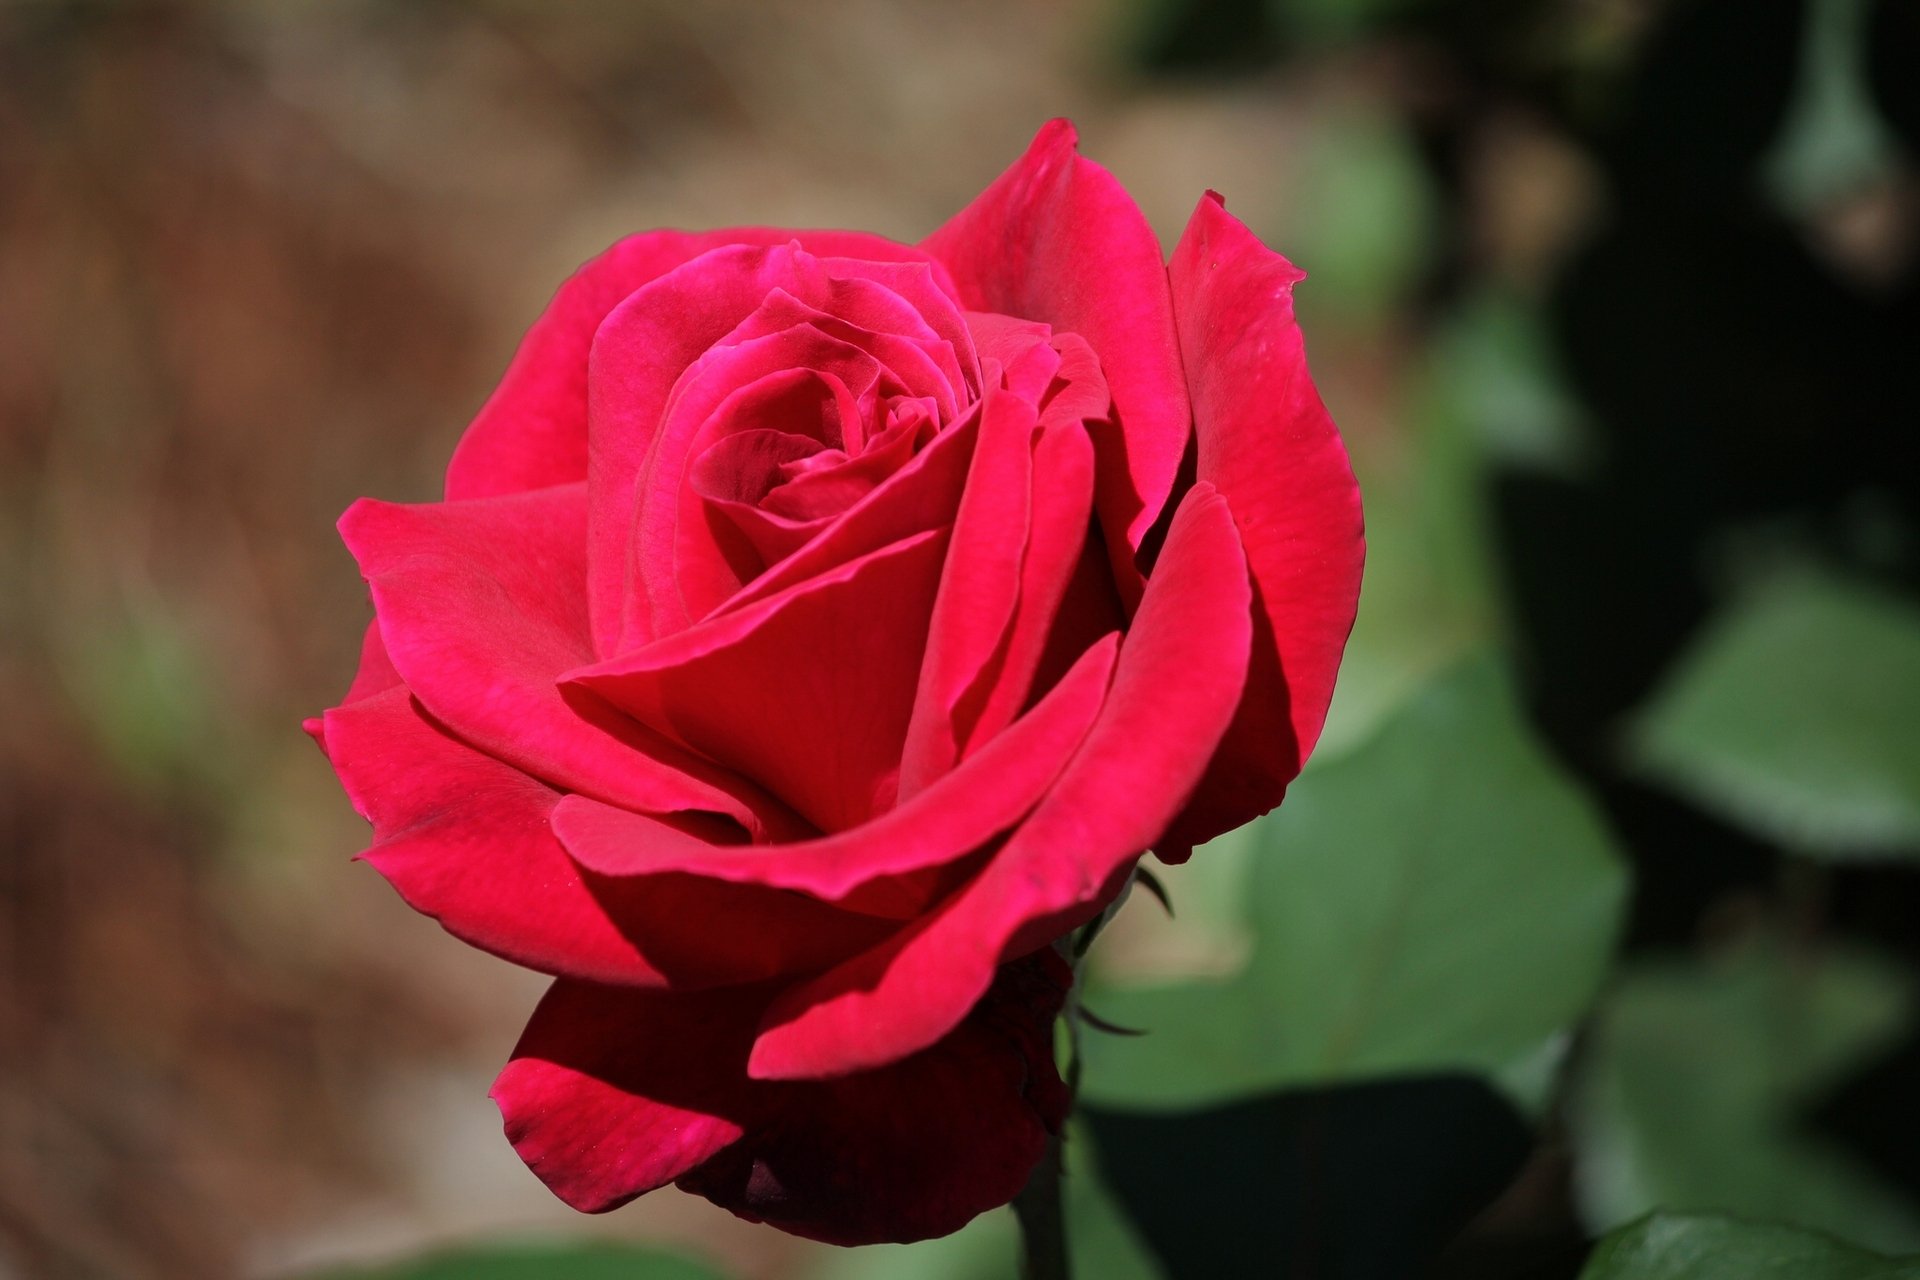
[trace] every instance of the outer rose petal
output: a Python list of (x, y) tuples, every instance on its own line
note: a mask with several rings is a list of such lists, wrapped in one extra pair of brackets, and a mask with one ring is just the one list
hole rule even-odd
[(1041, 129), (1025, 156), (922, 245), (949, 268), (966, 307), (1043, 322), (1085, 338), (1099, 356), (1111, 390), (1117, 424), (1095, 432), (1098, 473), (1097, 504), (1127, 601), (1136, 601), (1140, 581), (1131, 556), (1169, 498), (1189, 435), (1189, 407), (1160, 242), (1135, 203), (1107, 170), (1079, 156), (1071, 122), (1056, 119)]
[(1361, 498), (1344, 446), (1311, 380), (1293, 307), (1292, 287), (1304, 274), (1265, 246), (1211, 194), (1201, 200), (1172, 258), (1171, 277), (1198, 437), (1198, 477), (1226, 495), (1245, 549), (1255, 591), (1253, 656), (1242, 704), (1194, 799), (1158, 850), (1164, 859), (1179, 860), (1189, 848), (1274, 808), (1318, 740), (1357, 606), (1364, 556)]
[(911, 1241), (947, 1234), (1018, 1193), (1065, 1114), (1066, 1098), (1051, 1058), (1051, 1025), (1064, 997), (1068, 974), (1055, 956), (1009, 966), (986, 999), (939, 1045), (881, 1070), (831, 1081), (781, 1084), (750, 1081), (743, 1070), (765, 991), (753, 988), (685, 995), (560, 982), (547, 994), (493, 1090), (510, 1140), (535, 1173), (572, 1206), (592, 1212), (608, 1210), (672, 1179), (736, 1213), (790, 1232), (842, 1245)]
[(973, 881), (889, 942), (780, 996), (769, 1009), (748, 1068), (759, 1079), (815, 1078), (889, 1062), (940, 1039), (984, 993), (998, 964), (1041, 948), (1096, 913), (1118, 890), (1140, 852), (1152, 844), (1185, 802), (1232, 716), (1243, 685), (1251, 628), (1248, 574), (1226, 502), (1202, 482), (1183, 499), (1120, 656), (1106, 707), (1054, 788)]
[(604, 1212), (676, 1179), (738, 1139), (750, 1118), (754, 1103), (740, 1072), (726, 1068), (740, 1053), (763, 995), (739, 989), (688, 994), (618, 988), (563, 981), (548, 990), (490, 1093), (503, 1114), (506, 1136), (526, 1164), (562, 1201), (583, 1212)]
[[(375, 842), (363, 855), (414, 908), (438, 920), (450, 932), (477, 947), (542, 972), (607, 982), (696, 986), (761, 979), (832, 963), (886, 936), (887, 926), (792, 895), (680, 876), (657, 877), (643, 883), (584, 879), (551, 831), (551, 815), (561, 795), (525, 774), (464, 745), (428, 719), (405, 689), (397, 688), (328, 712), (326, 726), (344, 788), (358, 810), (374, 824)], [(713, 930), (711, 919), (732, 920), (734, 931)]]
[(374, 825), (375, 842), (363, 855), (414, 908), (440, 920), (449, 931), (475, 946), (536, 969), (620, 981), (658, 981), (659, 975), (589, 893), (546, 824), (559, 795), (533, 779), (453, 739), (427, 719), (403, 687), (329, 711), (324, 722), (335, 766), (354, 807)]
[(499, 385), (461, 439), (447, 470), (447, 499), (481, 498), (583, 480), (587, 477), (587, 366), (593, 335), (614, 307), (641, 286), (707, 251), (730, 244), (774, 245), (797, 239), (813, 254), (897, 261), (924, 261), (924, 252), (875, 236), (839, 231), (795, 231), (776, 228), (750, 227), (691, 233), (665, 229), (625, 238), (582, 266), (561, 288), (523, 339)]
[[(378, 622), (369, 623), (364, 633), (361, 654), (357, 671), (343, 701), (343, 705), (362, 700), (403, 684), (401, 678), (394, 668), (381, 640)], [(302, 729), (321, 747), (324, 754), (328, 750), (325, 738), (323, 717), (315, 716), (303, 721)]]
[(746, 784), (695, 758), (589, 697), (568, 702), (555, 682), (562, 673), (590, 659), (585, 601), (585, 486), (578, 484), (472, 502), (402, 505), (361, 500), (341, 518), (341, 533), (370, 585), (386, 649), (409, 687), (434, 716), (475, 746), (555, 785), (654, 813), (701, 810), (724, 813), (751, 830), (788, 830), (795, 821)]

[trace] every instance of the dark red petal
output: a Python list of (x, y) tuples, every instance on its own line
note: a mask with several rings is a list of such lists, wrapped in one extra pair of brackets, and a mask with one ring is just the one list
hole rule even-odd
[(587, 477), (587, 358), (596, 331), (615, 306), (651, 280), (712, 249), (732, 244), (771, 245), (796, 239), (811, 252), (832, 256), (902, 262), (926, 262), (923, 251), (878, 237), (849, 232), (747, 227), (696, 233), (662, 230), (626, 238), (584, 265), (564, 283), (522, 341), (499, 386), (464, 435), (447, 470), (446, 496), (450, 499), (482, 498), (582, 480)]
[(402, 680), (387, 653), (376, 621), (369, 624), (364, 634), (360, 662), (351, 685), (342, 703), (351, 703), (384, 692), (401, 684)]
[(1077, 155), (1075, 130), (1065, 119), (1043, 126), (1026, 154), (953, 219), (922, 243), (950, 269), (964, 306), (1046, 323), (1085, 338), (1098, 355), (1110, 385), (1117, 420), (1094, 435), (1098, 462), (1097, 503), (1124, 589), (1137, 598), (1138, 580), (1131, 557), (1169, 498), (1190, 431), (1190, 415), (1165, 268), (1158, 241), (1137, 205), (1108, 171)]
[[(888, 370), (909, 394), (930, 397), (940, 406), (942, 417), (953, 418), (964, 404), (966, 382), (952, 345), (935, 334), (906, 301), (873, 279), (839, 279), (828, 276), (811, 291), (812, 300), (803, 300), (782, 287), (771, 291), (758, 309), (722, 340), (721, 349), (805, 325), (869, 354)], [(820, 262), (820, 271), (832, 271), (833, 263)]]
[(998, 964), (1039, 948), (1094, 915), (1118, 890), (1139, 853), (1151, 845), (1185, 803), (1230, 721), (1243, 686), (1251, 630), (1250, 595), (1244, 559), (1225, 500), (1202, 482), (1183, 499), (1121, 654), (1106, 707), (1054, 788), (974, 880), (893, 940), (782, 995), (769, 1009), (749, 1067), (760, 1078), (817, 1078), (892, 1061), (945, 1035), (984, 992)]
[(1051, 1029), (1071, 976), (1055, 956), (1010, 965), (970, 1016), (943, 1042), (888, 1068), (831, 1081), (796, 1083), (751, 1082), (744, 1069), (765, 989), (678, 994), (560, 982), (549, 991), (493, 1090), (514, 1147), (554, 1192), (578, 1209), (603, 1212), (671, 1179), (741, 1216), (805, 1236), (842, 1245), (913, 1241), (949, 1233), (1018, 1193), (1064, 1116), (1067, 1098), (1052, 1061)]
[(751, 1086), (738, 1066), (764, 995), (749, 988), (683, 994), (560, 981), (544, 996), (490, 1094), (503, 1115), (506, 1136), (528, 1167), (564, 1202), (583, 1212), (605, 1212), (678, 1178), (741, 1138), (756, 1106)]
[(1291, 294), (1302, 272), (1263, 245), (1211, 195), (1201, 200), (1173, 257), (1171, 276), (1198, 437), (1198, 476), (1226, 496), (1246, 552), (1255, 592), (1253, 657), (1242, 705), (1194, 800), (1161, 847), (1162, 856), (1177, 860), (1188, 849), (1277, 805), (1319, 737), (1357, 605), (1364, 555), (1361, 497), (1344, 446), (1311, 380)]
[(1072, 978), (1069, 968), (1050, 950), (1000, 969), (984, 997), (951, 1034), (921, 1052), (881, 1069), (824, 1081), (766, 1083), (768, 1109), (741, 1140), (680, 1180), (681, 1185), (750, 1220), (763, 1221), (795, 1234), (841, 1245), (915, 1241), (950, 1234), (986, 1210), (1007, 1203), (1025, 1186), (1051, 1135), (1063, 1125), (1069, 1100), (1053, 1061), (1053, 1024)]
[(409, 687), (433, 715), (474, 747), (556, 786), (656, 814), (693, 809), (724, 813), (752, 831), (791, 830), (795, 824), (764, 796), (590, 698), (566, 699), (555, 682), (562, 673), (591, 659), (584, 597), (585, 485), (575, 484), (497, 498), (408, 506), (361, 500), (341, 520), (342, 535), (368, 580), (386, 649)]

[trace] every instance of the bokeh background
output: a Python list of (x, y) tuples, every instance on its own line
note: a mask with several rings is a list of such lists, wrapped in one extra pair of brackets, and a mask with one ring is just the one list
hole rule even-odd
[[(368, 604), (330, 525), (355, 496), (430, 500), (450, 448), (555, 283), (627, 231), (754, 221), (924, 235), (1014, 159), (1043, 119), (1068, 114), (1170, 244), (1206, 187), (1311, 274), (1298, 296), (1316, 375), (1362, 474), (1372, 548), (1361, 615), (1324, 748), (1282, 812), (1166, 875), (1178, 915), (1135, 901), (1100, 944), (1090, 1007), (1146, 1036), (1083, 1032), (1088, 1110), (1071, 1143), (1073, 1223), (1087, 1276), (1574, 1277), (1596, 1236), (1656, 1205), (1785, 1220), (1883, 1249), (1920, 1249), (1920, 405), (1920, 6), (1893, 0), (899, 0), (66, 4), (3, 2), (0, 27), (0, 1277), (303, 1277), (500, 1242), (640, 1242), (741, 1280), (984, 1280), (1013, 1273), (1007, 1214), (928, 1247), (832, 1252), (749, 1227), (673, 1191), (591, 1220), (553, 1202), (504, 1145), (485, 1091), (543, 983), (454, 943), (348, 858), (366, 834), (297, 724), (345, 689)], [(580, 1253), (512, 1274), (642, 1275), (611, 1253)], [(456, 1260), (432, 1275), (508, 1275)]]

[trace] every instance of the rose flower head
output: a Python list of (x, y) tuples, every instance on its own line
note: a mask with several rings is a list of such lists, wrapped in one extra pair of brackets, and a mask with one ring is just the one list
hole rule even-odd
[(1343, 445), (1310, 379), (1291, 299), (1299, 273), (1207, 194), (1167, 263), (1137, 205), (1058, 120), (982, 195), (918, 246), (846, 231), (653, 231), (622, 240), (563, 284), (453, 454), (440, 503), (356, 502), (339, 527), (369, 586), (376, 616), (346, 700), (309, 726), (375, 837), (363, 858), (457, 938), (555, 978), (493, 1090), (510, 1142), (542, 1181), (576, 1209), (604, 1211), (672, 1181), (752, 1220), (833, 1243), (908, 1241), (946, 1233), (1018, 1194), (1068, 1109), (1051, 1033), (1073, 975), (1054, 944), (1114, 901), (1145, 850), (1167, 860), (1276, 806), (1319, 734), (1356, 606), (1363, 554), (1360, 500)]

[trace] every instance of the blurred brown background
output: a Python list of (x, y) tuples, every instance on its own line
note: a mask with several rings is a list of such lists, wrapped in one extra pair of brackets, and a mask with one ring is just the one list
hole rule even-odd
[[(519, 1167), (482, 1096), (542, 983), (453, 943), (348, 857), (365, 835), (298, 723), (344, 689), (366, 604), (330, 524), (356, 495), (430, 500), (447, 453), (548, 293), (569, 269), (619, 235), (659, 225), (847, 225), (917, 239), (993, 178), (1048, 116), (1069, 113), (1170, 238), (1204, 186), (1222, 187), (1249, 219), (1272, 211), (1291, 116), (1311, 109), (1314, 88), (1148, 91), (1116, 69), (1114, 11), (1096, 4), (993, 0), (952, 6), (830, 0), (814, 4), (7, 5), (0, 8), (0, 755), (6, 796), (0, 881), (0, 1275), (205, 1277), (396, 1253), (418, 1242), (521, 1227), (584, 1228)], [(675, 1195), (591, 1227), (693, 1235), (766, 1268), (787, 1243)]]

